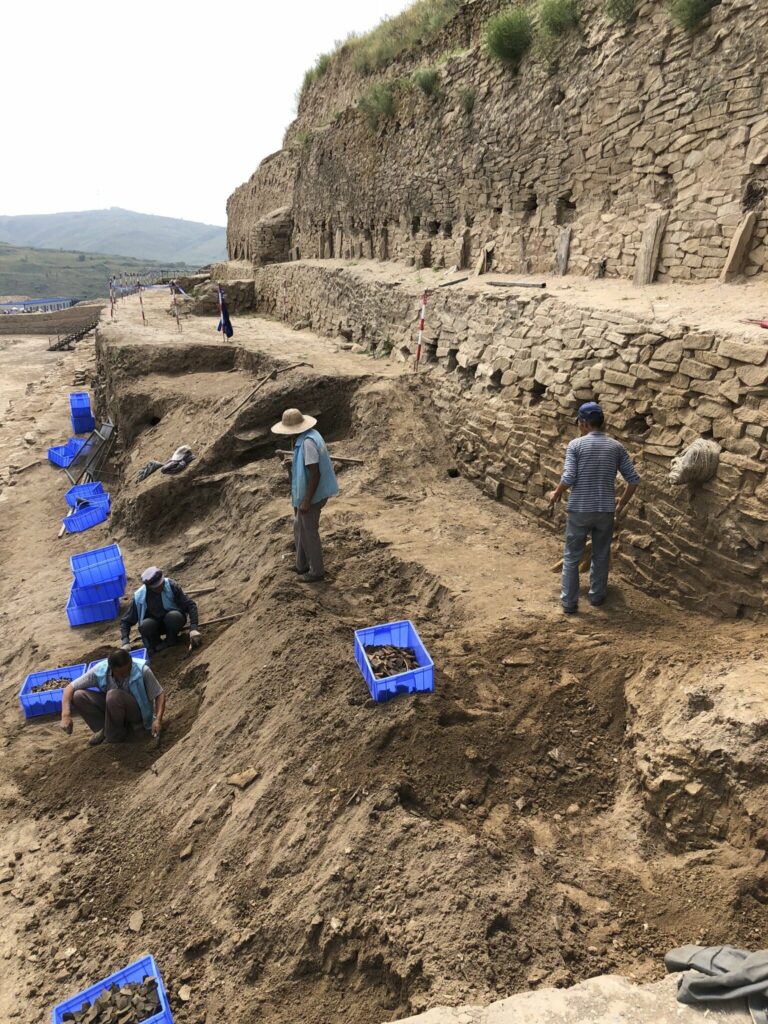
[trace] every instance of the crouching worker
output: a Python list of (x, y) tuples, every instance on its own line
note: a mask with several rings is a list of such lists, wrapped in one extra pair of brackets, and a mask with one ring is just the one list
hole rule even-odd
[(160, 568), (153, 566), (141, 573), (142, 585), (136, 592), (120, 623), (121, 641), (124, 650), (130, 651), (130, 631), (132, 626), (137, 625), (144, 644), (151, 653), (163, 650), (177, 643), (179, 634), (188, 618), (190, 623), (190, 645), (196, 648), (202, 639), (198, 629), (198, 611), (196, 603), (186, 595), (178, 584), (165, 576)]
[(80, 714), (93, 733), (88, 745), (95, 746), (103, 742), (114, 743), (124, 742), (128, 737), (129, 727), (141, 726), (156, 739), (160, 736), (166, 700), (163, 690), (146, 661), (132, 658), (126, 650), (115, 650), (105, 660), (98, 663), (89, 671), (68, 685), (63, 691), (60, 727), (69, 735), (73, 731), (72, 710)]
[(315, 417), (304, 415), (297, 409), (288, 409), (283, 414), (281, 421), (271, 428), (272, 432), (279, 435), (295, 436), (291, 473), (292, 501), (294, 513), (294, 537), (296, 553), (295, 569), (303, 583), (312, 583), (322, 580), (325, 574), (319, 530), (320, 515), (329, 498), (337, 495), (339, 490), (330, 455), (321, 434), (314, 428), (317, 422)]

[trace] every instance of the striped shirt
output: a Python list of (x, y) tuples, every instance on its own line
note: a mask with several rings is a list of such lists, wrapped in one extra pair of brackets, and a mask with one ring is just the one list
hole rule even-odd
[(639, 484), (640, 477), (633, 465), (625, 448), (617, 441), (601, 432), (594, 431), (575, 439), (568, 444), (561, 483), (571, 489), (567, 507), (570, 512), (585, 514), (616, 512), (615, 479), (618, 471), (628, 484)]

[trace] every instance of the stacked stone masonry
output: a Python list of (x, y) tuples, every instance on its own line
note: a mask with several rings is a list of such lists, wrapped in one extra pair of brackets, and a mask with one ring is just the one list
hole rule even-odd
[[(658, 280), (718, 278), (734, 235), (748, 211), (758, 214), (742, 271), (749, 277), (768, 270), (768, 77), (764, 73), (768, 4), (751, 0), (722, 0), (699, 31), (689, 35), (674, 25), (663, 2), (640, 0), (635, 19), (626, 26), (609, 23), (601, 13), (602, 0), (582, 0), (580, 27), (540, 53), (526, 57), (517, 75), (484, 54), (481, 33), (488, 17), (507, 4), (502, 0), (471, 0), (427, 49), (407, 53), (371, 78), (355, 72), (349, 55), (342, 52), (302, 99), (298, 117), (287, 133), (285, 149), (269, 158), (228, 201), (229, 256), (263, 263), (271, 260), (261, 221), (282, 206), (292, 211), (291, 258), (396, 259), (419, 265), (471, 266), (484, 245), (493, 241), (496, 267), (511, 272), (552, 272), (563, 231), (570, 229), (569, 273), (632, 277), (646, 224), (661, 210), (669, 213), (658, 264)], [(354, 103), (371, 83), (382, 78), (396, 84), (396, 113), (372, 129)], [(418, 63), (439, 68), (439, 94), (429, 98), (407, 82)], [(459, 101), (469, 91), (475, 108), (467, 114)]]
[[(751, 616), (765, 610), (765, 584), (768, 573), (768, 498), (766, 436), (768, 429), (768, 342), (756, 330), (737, 335), (607, 311), (583, 309), (544, 292), (487, 289), (478, 281), (431, 293), (428, 307), (427, 364), (418, 382), (438, 410), (462, 471), (495, 498), (520, 508), (546, 526), (544, 493), (558, 481), (565, 447), (574, 434), (574, 413), (581, 401), (596, 399), (605, 407), (612, 433), (625, 443), (643, 476), (642, 488), (621, 529), (616, 557), (626, 572), (647, 591), (728, 615)], [(255, 272), (256, 309), (289, 322), (309, 322), (314, 330), (404, 359), (414, 352), (419, 293), (400, 284), (379, 281), (360, 270), (317, 262), (263, 267)], [(716, 477), (698, 488), (677, 487), (668, 482), (671, 459), (698, 437), (714, 438), (722, 449)]]

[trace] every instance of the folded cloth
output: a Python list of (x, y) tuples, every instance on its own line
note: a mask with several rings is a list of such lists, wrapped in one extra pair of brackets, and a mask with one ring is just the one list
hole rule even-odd
[(173, 454), (170, 460), (165, 463), (161, 468), (161, 472), (165, 474), (175, 475), (183, 471), (195, 457), (190, 447), (182, 444)]
[(155, 460), (151, 460), (145, 464), (139, 472), (137, 478), (137, 482), (141, 482), (153, 473), (162, 468), (163, 464)]
[(693, 1005), (746, 998), (754, 1021), (766, 1020), (765, 1010), (768, 1005), (768, 950), (761, 950), (751, 953), (746, 950), (727, 945), (710, 947), (687, 945), (673, 950), (666, 954), (664, 960), (668, 972), (691, 971), (680, 979), (677, 998), (682, 1003)]

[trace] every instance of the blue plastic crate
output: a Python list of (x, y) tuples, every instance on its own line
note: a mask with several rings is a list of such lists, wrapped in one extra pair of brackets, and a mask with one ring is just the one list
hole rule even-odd
[(97, 481), (91, 483), (79, 484), (72, 487), (65, 493), (65, 499), (68, 505), (72, 508), (76, 507), (78, 500), (87, 500), (97, 496), (106, 494), (102, 483)]
[(85, 444), (87, 443), (85, 439), (72, 438), (65, 444), (48, 448), (48, 458), (51, 463), (61, 468), (65, 468), (69, 467)]
[(51, 679), (64, 678), (73, 680), (84, 674), (86, 670), (86, 664), (80, 664), (51, 670), (40, 671), (30, 674), (26, 677), (19, 693), (19, 698), (25, 717), (30, 718), (41, 715), (60, 713), (63, 689), (51, 690), (38, 693), (31, 692), (34, 687)]
[[(149, 656), (146, 648), (132, 650), (131, 655), (132, 659), (149, 661)], [(101, 662), (106, 660), (104, 657), (90, 662), (87, 666), (86, 671), (89, 671)]]
[(98, 549), (70, 556), (70, 566), (78, 588), (106, 582), (125, 575), (125, 571), (121, 552), (118, 544), (113, 544)]
[[(399, 693), (432, 692), (434, 688), (434, 663), (425, 648), (413, 624), (408, 620), (396, 622), (354, 631), (355, 658), (373, 699), (380, 702), (390, 699)], [(413, 649), (419, 666), (415, 669), (382, 679), (377, 679), (365, 653), (365, 646), (389, 645)]]
[(126, 575), (124, 571), (120, 576), (97, 584), (93, 584), (81, 587), (73, 586), (71, 592), (72, 599), (77, 607), (81, 607), (91, 604), (95, 604), (109, 599), (120, 598), (124, 593), (127, 582)]
[(84, 605), (76, 605), (74, 598), (75, 583), (73, 583), (66, 609), (70, 626), (74, 627), (86, 625), (92, 623), (114, 619), (119, 613), (119, 599), (115, 598)]
[(159, 1013), (147, 1019), (141, 1024), (173, 1024), (173, 1019), (164, 985), (157, 964), (152, 956), (148, 955), (107, 977), (73, 997), (57, 1005), (52, 1012), (52, 1024), (64, 1024), (64, 1015), (81, 1009), (85, 1002), (91, 1002), (114, 983), (120, 986), (130, 983), (142, 983), (147, 976), (156, 979), (161, 1008)]
[(90, 433), (95, 429), (95, 417), (89, 412), (85, 413), (71, 413), (71, 420), (73, 433), (77, 434)]
[(69, 395), (70, 410), (72, 414), (86, 413), (90, 413), (91, 408), (90, 403), (90, 395), (86, 392), (74, 392)]
[(110, 511), (110, 498), (105, 494), (86, 501), (82, 501), (76, 510), (62, 519), (63, 526), (66, 532), (71, 534), (81, 532), (103, 522), (108, 518)]

